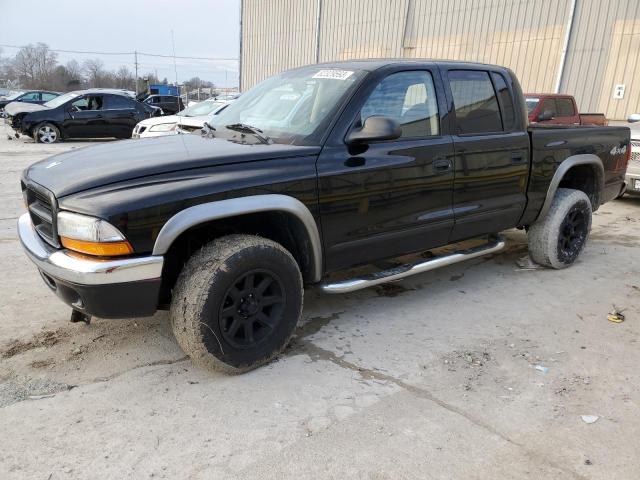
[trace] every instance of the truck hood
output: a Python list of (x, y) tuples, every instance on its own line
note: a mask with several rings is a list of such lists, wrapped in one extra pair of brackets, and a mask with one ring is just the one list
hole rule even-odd
[(153, 138), (112, 142), (83, 148), (53, 156), (32, 165), (25, 170), (24, 176), (26, 180), (35, 182), (51, 191), (58, 198), (93, 188), (132, 179), (178, 171), (277, 158), (286, 158), (318, 154), (321, 147), (274, 144), (262, 144), (252, 145), (238, 143), (223, 139), (205, 138), (199, 135), (171, 135)]
[(11, 116), (14, 116), (19, 113), (27, 113), (44, 110), (49, 108), (43, 105), (21, 102), (12, 102), (7, 104), (4, 109), (7, 114)]

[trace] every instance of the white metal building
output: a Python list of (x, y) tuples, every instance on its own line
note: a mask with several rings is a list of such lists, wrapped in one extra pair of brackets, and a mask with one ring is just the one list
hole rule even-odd
[(245, 89), (277, 72), (306, 64), (352, 58), (426, 58), (464, 60), (498, 64), (512, 68), (519, 77), (525, 92), (561, 92), (575, 95), (581, 111), (604, 112), (610, 119), (624, 119), (631, 113), (640, 111), (640, 5), (640, 0), (241, 0), (241, 89)]

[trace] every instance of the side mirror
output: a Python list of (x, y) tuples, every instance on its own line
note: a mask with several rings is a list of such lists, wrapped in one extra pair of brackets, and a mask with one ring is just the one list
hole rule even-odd
[(378, 116), (371, 116), (366, 119), (362, 128), (352, 131), (347, 138), (347, 143), (365, 143), (374, 141), (391, 140), (399, 138), (402, 133), (401, 127), (398, 121), (390, 117)]
[(629, 116), (627, 120), (630, 123), (640, 122), (640, 114), (636, 113), (634, 113)]
[(543, 121), (552, 120), (554, 117), (552, 111), (548, 110), (546, 110), (544, 111), (538, 115), (538, 117), (537, 121)]

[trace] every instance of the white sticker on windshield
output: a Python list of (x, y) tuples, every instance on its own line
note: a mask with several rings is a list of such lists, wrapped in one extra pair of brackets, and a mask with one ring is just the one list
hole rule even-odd
[(332, 69), (327, 69), (325, 70), (321, 70), (315, 74), (312, 78), (321, 79), (331, 79), (344, 80), (351, 76), (355, 72), (351, 71)]

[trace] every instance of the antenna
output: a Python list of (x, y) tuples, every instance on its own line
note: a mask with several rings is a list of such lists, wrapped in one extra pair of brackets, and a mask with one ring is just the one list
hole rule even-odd
[(171, 31), (172, 44), (173, 52), (173, 58), (175, 77), (175, 84), (177, 88), (178, 86), (178, 78), (176, 62), (175, 49), (174, 35), (174, 31), (172, 29)]

